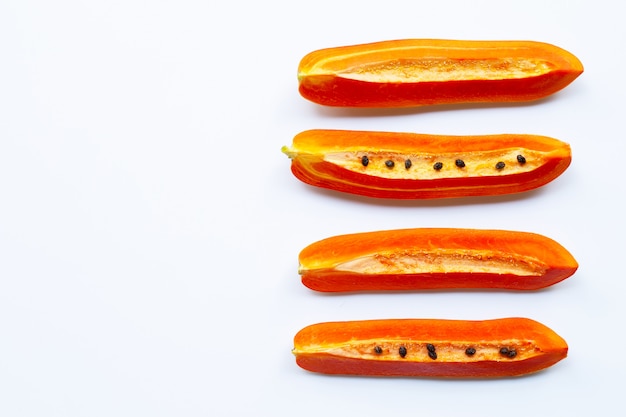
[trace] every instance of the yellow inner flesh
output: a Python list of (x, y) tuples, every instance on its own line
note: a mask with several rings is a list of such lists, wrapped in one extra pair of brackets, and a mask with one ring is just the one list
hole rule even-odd
[(403, 83), (410, 82), (441, 82), (457, 80), (471, 80), (475, 79), (490, 80), (525, 78), (531, 76), (537, 76), (547, 73), (551, 70), (551, 64), (546, 61), (535, 59), (513, 58), (491, 59), (448, 59), (427, 58), (416, 60), (410, 59), (389, 61), (357, 66), (336, 73), (343, 78), (367, 82)]
[[(506, 340), (470, 342), (460, 341), (452, 343), (448, 342), (405, 340), (393, 340), (365, 340), (353, 341), (342, 344), (328, 345), (311, 345), (293, 350), (294, 354), (313, 353), (321, 353), (348, 358), (355, 358), (385, 361), (397, 361), (402, 360), (420, 362), (463, 362), (495, 360), (507, 361), (522, 360), (540, 354), (542, 350), (531, 341), (515, 339)], [(427, 346), (428, 342), (434, 345), (437, 359), (430, 358)], [(511, 357), (499, 351), (504, 347), (515, 350), (515, 355)], [(466, 349), (471, 347), (477, 351), (472, 355), (466, 355)], [(403, 358), (399, 353), (401, 347), (406, 348), (406, 354)], [(376, 346), (383, 350), (379, 355), (375, 351)]]
[(513, 274), (519, 276), (539, 276), (546, 272), (546, 265), (534, 258), (522, 256), (518, 254), (514, 256), (508, 253), (489, 250), (438, 249), (434, 251), (407, 250), (402, 252), (394, 251), (371, 254), (337, 264), (334, 269), (338, 271), (366, 274), (407, 274), (430, 273), (453, 273), (457, 272), (474, 273)]
[[(505, 150), (435, 154), (422, 153), (418, 154), (399, 154), (395, 152), (378, 151), (374, 152), (360, 152), (362, 151), (328, 153), (324, 154), (324, 161), (331, 163), (351, 171), (367, 174), (389, 179), (435, 179), (508, 175), (529, 172), (540, 166), (545, 158), (545, 152), (522, 149), (503, 149)], [(455, 162), (460, 158), (466, 165), (462, 168), (458, 167)], [(525, 156), (526, 162), (522, 164), (518, 162), (517, 155)], [(444, 166), (438, 170), (433, 167), (436, 162), (441, 162)], [(365, 155), (369, 160), (367, 166), (363, 165), (362, 159)], [(495, 166), (500, 162), (504, 162), (504, 167), (499, 169)], [(411, 166), (407, 169), (405, 165), (406, 160), (411, 160)], [(387, 160), (393, 162), (392, 168), (386, 165)]]

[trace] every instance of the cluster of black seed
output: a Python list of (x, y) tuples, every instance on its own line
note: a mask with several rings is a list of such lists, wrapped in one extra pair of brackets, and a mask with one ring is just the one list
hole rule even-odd
[[(463, 168), (466, 166), (465, 162), (461, 159), (455, 159), (455, 165), (459, 168)], [(435, 162), (433, 165), (433, 169), (437, 171), (441, 170), (443, 167), (443, 162)], [(504, 169), (506, 165), (504, 161), (500, 161), (495, 164), (495, 168), (498, 170)], [(361, 156), (361, 162), (364, 167), (368, 166), (370, 161), (367, 156)], [(517, 155), (517, 162), (522, 165), (526, 163), (526, 158), (522, 155)], [(387, 168), (394, 168), (395, 164), (394, 160), (386, 160), (385, 164)], [(404, 163), (405, 169), (409, 170), (412, 166), (412, 162), (410, 159), (406, 159)]]
[(437, 355), (435, 346), (434, 345), (429, 343), (429, 344), (426, 345), (429, 357), (434, 360), (437, 359)]
[(502, 347), (499, 351), (501, 355), (512, 358), (516, 356), (517, 355), (517, 351), (514, 349), (513, 349), (506, 347)]

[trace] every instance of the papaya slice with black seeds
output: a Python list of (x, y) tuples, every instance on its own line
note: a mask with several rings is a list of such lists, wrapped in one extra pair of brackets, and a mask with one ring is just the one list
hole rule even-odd
[(434, 135), (413, 133), (318, 129), (305, 131), (295, 136), (291, 146), (283, 146), (282, 151), (292, 160), (291, 169), (296, 178), (310, 185), (342, 192), (376, 198), (403, 199), (427, 199), (514, 194), (539, 188), (560, 176), (571, 164), (571, 149), (567, 143), (545, 136), (521, 134), (476, 135), (470, 136)]
[(429, 319), (392, 319), (319, 323), (305, 327), (295, 335), (293, 352), (298, 365), (305, 370), (326, 374), (374, 376), (440, 377), (445, 378), (490, 378), (519, 376), (537, 372), (553, 365), (567, 356), (568, 346), (565, 340), (548, 327), (531, 319), (515, 317), (480, 321)]

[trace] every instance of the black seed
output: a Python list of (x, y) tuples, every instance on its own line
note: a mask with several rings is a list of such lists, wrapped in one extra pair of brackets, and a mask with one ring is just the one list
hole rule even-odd
[(399, 349), (399, 353), (402, 358), (403, 358), (407, 355), (407, 351), (406, 347), (402, 346)]
[(465, 166), (465, 162), (463, 160), (459, 159), (458, 158), (455, 162), (455, 165), (460, 168), (466, 167)]
[(476, 352), (476, 349), (472, 347), (470, 347), (465, 350), (465, 354), (469, 356), (473, 356)]
[(375, 353), (381, 355), (383, 351), (381, 347), (380, 346), (376, 346), (374, 349), (374, 351)]
[(442, 169), (443, 167), (443, 163), (439, 162), (436, 162), (433, 166), (434, 169), (437, 170), (437, 171)]
[(431, 352), (435, 352), (436, 350), (435, 346), (434, 345), (429, 343), (429, 344), (426, 345), (428, 351)]
[(434, 360), (437, 359), (437, 353), (433, 351), (429, 351), (428, 354), (429, 357)]
[(407, 169), (411, 168), (412, 164), (412, 161), (410, 159), (406, 159), (408, 160), (405, 160), (405, 168)]
[(500, 161), (496, 163), (495, 168), (499, 170), (501, 170), (505, 167), (505, 163), (501, 161)]
[(369, 158), (367, 156), (363, 156), (361, 159), (361, 162), (363, 166), (367, 166), (369, 163)]
[(509, 349), (506, 347), (502, 347), (499, 351), (501, 355), (503, 355), (508, 356), (509, 354)]
[(510, 349), (508, 353), (508, 356), (511, 358), (515, 357), (517, 354), (516, 350), (514, 349)]
[(393, 168), (395, 164), (394, 163), (392, 160), (387, 160), (385, 163), (385, 165), (389, 168)]
[(517, 155), (517, 161), (521, 164), (525, 164), (526, 162), (526, 158), (522, 155)]

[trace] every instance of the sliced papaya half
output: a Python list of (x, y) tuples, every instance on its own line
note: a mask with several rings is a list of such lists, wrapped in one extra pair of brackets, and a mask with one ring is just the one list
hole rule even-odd
[(550, 44), (532, 41), (478, 41), (422, 39), (404, 39), (322, 49), (310, 53), (303, 57), (298, 68), (299, 92), (305, 98), (316, 103), (329, 106), (356, 107), (405, 107), (429, 105), (486, 102), (523, 102), (544, 98), (566, 87), (583, 72), (583, 66), (579, 59), (568, 51)]
[(299, 253), (299, 272), (303, 284), (312, 290), (326, 292), (384, 291), (472, 289), (531, 290), (541, 289), (560, 282), (574, 274), (579, 264), (566, 249), (554, 240), (535, 233), (515, 231), (448, 228), (418, 228), (414, 229), (387, 230), (341, 235), (327, 238), (311, 244)]
[(293, 353), (299, 366), (308, 371), (326, 374), (373, 376), (441, 377), (454, 378), (489, 378), (518, 376), (537, 372), (553, 365), (567, 356), (568, 346), (564, 339), (543, 324), (530, 319), (517, 317), (479, 321), (431, 319), (394, 319), (317, 323), (304, 328), (295, 335)]
[(283, 146), (282, 151), (292, 160), (291, 171), (301, 181), (310, 185), (342, 192), (370, 197), (397, 199), (427, 199), (512, 194), (532, 190), (549, 183), (563, 173), (571, 163), (571, 150), (568, 144), (546, 136), (519, 134), (480, 135), (468, 136), (434, 135), (413, 133), (342, 130), (307, 130), (296, 135), (291, 146)]

